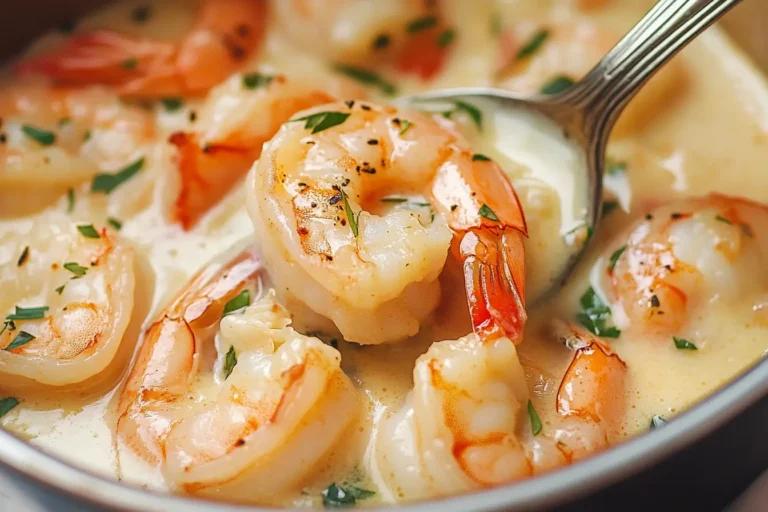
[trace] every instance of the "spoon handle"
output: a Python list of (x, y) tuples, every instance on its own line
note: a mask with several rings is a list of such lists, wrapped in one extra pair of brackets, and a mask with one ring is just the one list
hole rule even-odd
[(582, 126), (587, 131), (584, 135), (598, 153), (604, 148), (611, 129), (622, 110), (648, 79), (665, 63), (695, 37), (741, 0), (659, 0), (656, 4), (632, 30), (609, 52), (572, 92), (566, 101), (583, 113)]

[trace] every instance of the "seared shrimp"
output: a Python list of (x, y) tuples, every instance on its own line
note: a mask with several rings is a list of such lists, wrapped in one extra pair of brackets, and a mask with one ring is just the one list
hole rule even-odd
[(236, 75), (212, 90), (195, 123), (195, 132), (177, 132), (171, 135), (170, 142), (178, 148), (179, 190), (175, 203), (173, 218), (181, 223), (186, 230), (192, 227), (200, 217), (243, 177), (261, 152), (262, 144), (273, 136), (282, 124), (296, 112), (313, 106), (333, 101), (334, 97), (313, 86), (278, 75), (252, 73), (243, 75)]
[(453, 123), (441, 117), (358, 102), (349, 102), (318, 107), (296, 114), (295, 121), (286, 123), (269, 143), (251, 173), (247, 204), (278, 292), (332, 321), (346, 338), (364, 345), (394, 341), (413, 335), (439, 302), (440, 289), (437, 278), (444, 266), (454, 232), (454, 253), (463, 263), (467, 294), (475, 332), (486, 338), (507, 334), (518, 341), (525, 318), (523, 238), (527, 231), (520, 204), (504, 172), (490, 159), (474, 156), (455, 131)]
[(124, 164), (140, 146), (150, 140), (154, 132), (151, 116), (142, 109), (122, 104), (114, 94), (102, 88), (91, 88), (81, 91), (57, 89), (37, 83), (21, 82), (3, 87), (0, 98), (0, 213), (9, 212), (16, 214), (45, 206), (72, 188), (90, 179), (103, 168), (113, 168)]
[(0, 237), (0, 308), (5, 318), (0, 334), (0, 372), (3, 376), (1, 387), (5, 389), (28, 384), (28, 379), (45, 385), (60, 386), (80, 383), (104, 371), (113, 360), (121, 343), (133, 310), (135, 277), (133, 251), (116, 240), (107, 229), (75, 225), (62, 214), (51, 213), (19, 230)]
[(450, 33), (449, 25), (444, 18), (440, 2), (425, 2), (421, 0), (332, 0), (318, 1), (296, 0), (279, 0), (272, 4), (280, 29), (288, 35), (289, 40), (305, 51), (315, 54), (337, 63), (360, 64), (364, 65), (374, 60), (379, 64), (389, 61), (402, 72), (414, 74), (428, 80), (440, 71), (448, 52), (448, 45), (440, 43), (440, 35)]
[[(497, 76), (500, 87), (527, 94), (543, 92), (552, 81), (561, 78), (577, 81), (587, 74), (618, 40), (618, 35), (599, 28), (587, 21), (568, 24), (556, 23), (536, 27), (526, 24), (505, 31), (500, 38), (500, 49), (503, 65)], [(662, 110), (686, 88), (686, 71), (680, 59), (674, 59), (669, 65), (664, 67), (632, 101), (621, 116), (613, 133), (624, 135), (643, 128)]]
[(551, 433), (531, 419), (535, 413), (531, 402), (523, 370), (513, 343), (505, 337), (483, 342), (473, 333), (459, 340), (434, 343), (427, 352), (417, 360), (414, 372), (414, 388), (399, 411), (387, 413), (381, 422), (376, 447), (376, 468), (390, 496), (400, 499), (423, 499), (499, 485), (524, 478), (566, 464), (606, 446), (606, 437), (621, 410), (616, 402), (623, 403), (624, 364), (594, 338), (580, 347), (561, 384), (557, 399), (558, 422)]
[[(168, 308), (161, 319), (150, 327), (134, 368), (119, 401), (118, 433), (128, 446), (151, 463), (160, 465), (169, 485), (188, 493), (215, 494), (237, 500), (266, 500), (274, 493), (297, 485), (313, 471), (317, 462), (340, 441), (343, 431), (356, 418), (360, 404), (352, 384), (340, 369), (340, 353), (315, 338), (302, 336), (289, 327), (290, 315), (270, 294), (245, 309), (242, 315), (230, 315), (233, 309), (243, 306), (258, 291), (261, 262), (248, 250), (224, 266), (212, 265), (203, 270)], [(203, 369), (205, 353), (217, 352), (215, 364)]]
[(719, 301), (733, 302), (737, 297), (760, 296), (768, 289), (768, 276), (765, 270), (768, 259), (768, 240), (762, 235), (763, 227), (768, 220), (768, 207), (745, 200), (714, 194), (707, 197), (677, 201), (655, 209), (633, 227), (623, 246), (611, 248), (615, 265), (607, 270), (612, 298), (626, 317), (629, 329), (637, 329), (645, 335), (667, 340), (681, 331), (686, 326), (692, 315)]
[(48, 77), (56, 83), (71, 86), (98, 84), (115, 86), (121, 95), (141, 97), (186, 96), (203, 94), (241, 68), (247, 58), (257, 50), (265, 32), (266, 12), (266, 0), (201, 0), (197, 20), (189, 32), (179, 41), (166, 41), (131, 37), (112, 30), (102, 30), (74, 34), (60, 49), (48, 54), (23, 60), (17, 66), (17, 71), (23, 74), (40, 74)]

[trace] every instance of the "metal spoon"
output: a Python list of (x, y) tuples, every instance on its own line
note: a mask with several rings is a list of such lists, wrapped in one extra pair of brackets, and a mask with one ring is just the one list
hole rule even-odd
[[(522, 96), (508, 91), (491, 88), (466, 88), (441, 90), (410, 96), (400, 101), (421, 106), (426, 102), (484, 104), (486, 111), (504, 111), (510, 115), (543, 116), (545, 122), (553, 124), (558, 137), (567, 139), (581, 154), (582, 165), (573, 168), (576, 195), (581, 190), (587, 197), (575, 198), (574, 203), (583, 205), (577, 213), (590, 235), (597, 227), (602, 206), (602, 187), (606, 146), (612, 128), (625, 106), (655, 72), (699, 34), (741, 0), (660, 0), (640, 21), (581, 81), (564, 91), (553, 95)], [(529, 299), (534, 302), (550, 294), (561, 286), (579, 259), (590, 237), (588, 235), (582, 245), (574, 248), (564, 260), (560, 271), (553, 274), (551, 281), (533, 290)]]

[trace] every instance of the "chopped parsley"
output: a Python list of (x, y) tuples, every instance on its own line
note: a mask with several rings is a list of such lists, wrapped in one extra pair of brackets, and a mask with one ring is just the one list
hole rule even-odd
[(4, 350), (9, 351), (13, 350), (22, 346), (26, 344), (36, 338), (32, 335), (25, 331), (20, 331), (11, 342), (9, 345), (4, 348)]
[(437, 25), (437, 17), (433, 15), (428, 15), (416, 19), (412, 21), (407, 25), (406, 29), (408, 33), (414, 33), (431, 28)]
[(119, 220), (113, 217), (108, 217), (107, 219), (107, 223), (114, 228), (114, 229), (119, 231), (122, 227), (122, 222)]
[(611, 272), (613, 272), (618, 261), (621, 256), (627, 248), (626, 244), (612, 253), (609, 259), (609, 263), (608, 268)]
[(406, 198), (394, 197), (385, 197), (380, 200), (381, 202), (388, 203), (404, 203), (408, 201), (408, 199)]
[(477, 126), (478, 130), (482, 130), (482, 112), (476, 107), (468, 103), (461, 101), (455, 101), (455, 108), (451, 110), (442, 113), (444, 117), (449, 118), (454, 114), (461, 111), (465, 112), (473, 121)]
[(715, 218), (716, 220), (727, 224), (732, 225), (732, 222), (728, 219), (722, 216), (718, 215)]
[(401, 127), (399, 134), (400, 135), (404, 135), (413, 124), (411, 121), (407, 120), (402, 120), (400, 125)]
[(120, 67), (126, 70), (133, 70), (137, 68), (138, 66), (138, 60), (134, 57), (130, 58), (128, 58), (122, 61), (120, 65)]
[(68, 125), (71, 124), (71, 118), (65, 117), (66, 118), (62, 118), (57, 122), (57, 126), (60, 127), (60, 128)]
[(659, 428), (667, 424), (668, 422), (666, 419), (661, 416), (657, 415), (653, 415), (651, 419), (650, 424), (650, 429), (654, 429)]
[(21, 267), (28, 259), (30, 250), (29, 246), (25, 246), (17, 262), (17, 266)]
[(88, 268), (82, 266), (75, 262), (67, 262), (62, 266), (67, 270), (74, 274), (74, 277), (71, 279), (77, 279), (87, 274)]
[(4, 416), (19, 404), (19, 400), (14, 397), (7, 397), (0, 400), (0, 418)]
[(626, 162), (620, 161), (616, 161), (608, 159), (606, 163), (606, 170), (607, 174), (611, 175), (615, 175), (620, 174), (626, 172), (627, 168)]
[(49, 146), (55, 143), (56, 137), (54, 133), (50, 131), (45, 130), (29, 125), (24, 124), (21, 129), (23, 133), (40, 144), (44, 146)]
[(351, 115), (348, 113), (329, 111), (313, 114), (300, 118), (289, 120), (292, 122), (305, 121), (304, 129), (312, 129), (311, 133), (314, 134), (341, 124)]
[(521, 47), (516, 56), (518, 60), (529, 57), (535, 53), (549, 37), (549, 30), (543, 29), (537, 32), (530, 38), (526, 44)]
[(77, 229), (84, 237), (94, 239), (99, 239), (100, 237), (98, 232), (91, 223), (87, 225), (77, 225)]
[(143, 167), (146, 159), (142, 157), (118, 172), (114, 174), (99, 174), (94, 177), (91, 188), (91, 192), (105, 192), (107, 195), (138, 173)]
[(62, 294), (64, 289), (66, 285), (62, 285), (56, 288), (55, 287), (55, 292), (60, 295)]
[(745, 223), (741, 223), (739, 226), (741, 230), (744, 235), (751, 238), (755, 236), (752, 229), (749, 225)]
[(490, 161), (492, 160), (488, 157), (482, 154), (477, 153), (472, 155), (472, 161)]
[(679, 350), (698, 350), (696, 346), (688, 340), (682, 338), (674, 337), (673, 335), (673, 340), (675, 347)]
[(601, 217), (605, 217), (613, 211), (619, 206), (618, 202), (614, 201), (604, 201), (602, 207)]
[(69, 188), (67, 192), (67, 213), (71, 213), (74, 209), (75, 203), (75, 192), (73, 188)]
[(454, 41), (456, 34), (454, 28), (449, 28), (441, 32), (437, 37), (437, 44), (441, 47), (446, 47), (450, 45)]
[(594, 289), (590, 286), (580, 299), (580, 304), (583, 311), (577, 314), (577, 318), (582, 325), (595, 335), (608, 338), (615, 338), (619, 337), (621, 331), (614, 326), (607, 325), (611, 317), (611, 310), (600, 298), (596, 293)]
[(10, 314), (6, 316), (6, 320), (31, 320), (44, 318), (46, 312), (50, 308), (47, 306), (33, 307), (27, 308), (15, 306), (15, 313)]
[(6, 320), (4, 323), (3, 327), (0, 331), (0, 335), (1, 335), (7, 330), (12, 331), (16, 329), (15, 321), (11, 320)]
[(145, 6), (139, 6), (134, 9), (131, 14), (131, 20), (136, 23), (140, 24), (146, 22), (151, 16), (152, 12), (149, 6), (143, 5)]
[(332, 483), (329, 487), (322, 492), (323, 507), (331, 508), (351, 506), (356, 504), (358, 500), (362, 500), (367, 499), (375, 495), (375, 492), (351, 486), (342, 486)]
[(164, 98), (160, 100), (161, 103), (167, 112), (175, 112), (181, 109), (184, 104), (182, 99), (177, 97), (171, 97), (167, 98)]
[(491, 16), (489, 22), (489, 31), (492, 36), (497, 37), (501, 35), (503, 29), (501, 17), (498, 12), (494, 12)]
[(225, 308), (224, 306), (223, 316), (226, 316), (242, 309), (250, 305), (251, 301), (250, 292), (249, 290), (245, 289), (232, 299), (226, 303)]
[(225, 380), (230, 376), (234, 368), (237, 364), (237, 356), (234, 347), (231, 345), (225, 356), (224, 367), (223, 366), (224, 378)]
[(92, 131), (90, 129), (86, 131), (83, 136), (83, 141), (86, 142), (91, 139), (92, 135)]
[(333, 67), (335, 70), (363, 84), (373, 86), (379, 89), (383, 93), (387, 95), (392, 95), (396, 94), (397, 90), (396, 86), (385, 80), (375, 73), (365, 69), (357, 67), (339, 64)]
[(390, 45), (391, 41), (391, 37), (386, 34), (379, 34), (375, 39), (373, 43), (373, 47), (378, 50), (386, 48)]
[(352, 210), (348, 200), (347, 194), (343, 190), (339, 189), (343, 203), (344, 210), (351, 230), (355, 238), (359, 237), (359, 217), (362, 212), (360, 209), (356, 217)]
[(560, 75), (550, 80), (543, 85), (540, 90), (540, 94), (557, 94), (563, 92), (571, 87), (576, 83), (572, 79), (564, 75)]
[(530, 418), (532, 431), (534, 436), (538, 435), (542, 429), (542, 424), (540, 419), (531, 401), (532, 400), (528, 400), (527, 407), (528, 413)]
[(495, 213), (485, 204), (483, 204), (478, 211), (479, 215), (493, 221), (499, 222), (499, 220)]
[(274, 77), (270, 75), (266, 75), (256, 72), (252, 73), (247, 73), (242, 76), (242, 84), (244, 88), (251, 90), (267, 86), (273, 81)]

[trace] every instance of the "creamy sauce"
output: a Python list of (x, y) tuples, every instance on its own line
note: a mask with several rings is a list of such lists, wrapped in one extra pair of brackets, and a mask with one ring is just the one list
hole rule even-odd
[[(627, 172), (606, 176), (607, 195), (619, 201), (619, 207), (604, 219), (593, 243), (563, 290), (554, 298), (532, 308), (520, 352), (535, 406), (546, 429), (556, 422), (555, 395), (573, 354), (547, 333), (552, 318), (574, 318), (580, 296), (591, 283), (603, 295), (601, 277), (616, 236), (624, 236), (627, 226), (665, 200), (715, 191), (767, 202), (768, 183), (762, 166), (768, 157), (768, 89), (764, 79), (717, 28), (709, 30), (677, 59), (688, 75), (679, 98), (657, 111), (649, 125), (611, 143), (608, 157), (626, 163)], [(172, 172), (167, 144), (154, 146), (139, 184), (110, 196), (110, 201), (86, 200), (87, 187), (79, 187), (73, 217), (83, 222), (103, 222), (109, 215), (125, 219), (120, 235), (138, 250), (145, 287), (137, 296), (144, 305), (144, 329), (195, 272), (227, 248), (250, 241), (254, 230), (244, 206), (244, 189), (239, 184), (188, 233), (170, 223), (163, 207), (171, 186), (164, 177)], [(702, 340), (695, 354), (675, 349), (672, 343), (650, 343), (630, 328), (610, 345), (627, 364), (626, 413), (620, 429), (625, 437), (646, 433), (651, 416), (661, 415), (669, 419), (702, 399), (759, 359), (766, 349), (766, 327), (753, 320), (747, 298), (690, 321), (690, 337)], [(434, 341), (461, 337), (471, 330), (458, 267), (450, 260), (440, 279), (444, 296), (434, 318), (413, 338), (400, 344), (364, 347), (339, 341), (343, 368), (367, 399), (365, 416), (298, 495), (274, 497), (275, 505), (320, 506), (320, 492), (332, 481), (378, 491), (366, 504), (397, 501), (397, 496), (385, 490), (376, 462), (375, 443), (379, 419), (395, 410), (412, 387), (414, 362)], [(529, 222), (529, 293), (536, 294), (554, 279), (569, 248), (566, 235), (583, 219), (585, 186), (564, 170), (580, 164), (572, 147), (552, 144), (546, 132), (551, 129), (530, 118), (494, 115), (486, 109), (486, 130), (470, 135), (477, 149), (500, 163), (513, 178)], [(161, 472), (132, 454), (113, 434), (118, 387), (97, 397), (21, 397), (22, 404), (2, 418), (2, 426), (78, 466), (146, 488), (166, 489)], [(497, 40), (487, 28), (496, 8), (490, 3), (447, 1), (448, 14), (460, 35), (448, 66), (428, 88), (491, 84), (496, 70)], [(590, 20), (598, 26), (621, 32), (639, 18), (648, 2), (617, 1), (587, 17), (560, 3), (524, 1), (498, 3), (502, 19), (510, 25), (523, 18), (535, 26), (545, 20)], [(292, 47), (278, 31), (270, 29), (261, 54), (254, 58), (260, 69), (280, 71), (312, 80), (334, 75), (326, 64)], [(194, 20), (187, 5), (169, 0), (155, 2), (156, 16), (140, 30), (141, 35), (179, 37)], [(146, 2), (124, 2), (85, 19), (78, 28), (116, 27), (139, 31), (125, 22), (134, 8)], [(172, 131), (189, 126), (189, 114), (200, 106), (194, 99), (177, 112), (153, 111), (163, 141)], [(0, 204), (0, 232), (14, 231), (22, 220), (9, 217), (12, 209)], [(426, 89), (420, 81), (402, 78), (397, 84), (402, 94)], [(49, 36), (33, 47), (35, 53), (61, 43), (61, 36)], [(68, 200), (63, 196), (51, 209), (65, 209)], [(620, 325), (623, 313), (614, 307), (613, 318)], [(139, 336), (134, 332), (123, 343), (136, 344)], [(214, 385), (213, 381), (200, 381), (199, 389)]]

